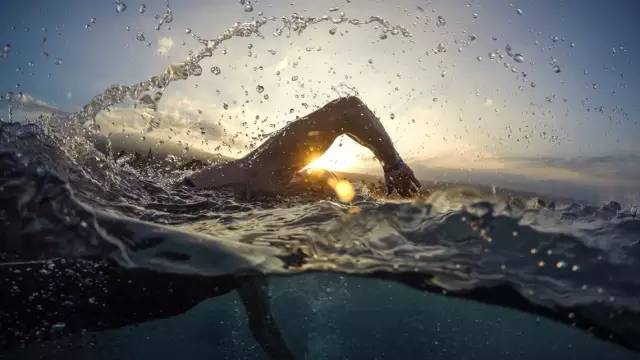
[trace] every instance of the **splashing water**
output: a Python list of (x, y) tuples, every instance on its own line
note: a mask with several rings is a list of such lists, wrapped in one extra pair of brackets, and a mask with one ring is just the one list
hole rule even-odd
[[(90, 103), (84, 106), (82, 111), (75, 114), (73, 118), (85, 120), (90, 119), (94, 120), (96, 115), (101, 111), (105, 110), (128, 99), (137, 100), (150, 91), (157, 91), (165, 89), (174, 81), (187, 79), (191, 76), (197, 76), (201, 74), (201, 68), (199, 64), (203, 59), (212, 57), (215, 51), (222, 43), (235, 37), (248, 37), (255, 36), (262, 37), (260, 30), (263, 26), (271, 22), (279, 21), (281, 25), (274, 31), (274, 36), (281, 36), (285, 30), (290, 34), (294, 33), (301, 34), (308, 26), (324, 22), (331, 22), (335, 24), (347, 23), (356, 26), (361, 26), (374, 23), (380, 25), (382, 34), (401, 35), (405, 37), (411, 37), (410, 32), (404, 27), (392, 24), (378, 16), (372, 16), (365, 20), (347, 18), (343, 12), (337, 17), (305, 17), (295, 14), (288, 17), (277, 18), (273, 17), (268, 18), (264, 17), (249, 23), (236, 23), (214, 39), (206, 39), (192, 33), (193, 37), (204, 47), (182, 62), (170, 65), (163, 73), (154, 76), (147, 80), (131, 85), (114, 85), (101, 94), (93, 98)], [(172, 18), (171, 10), (167, 8), (161, 24), (170, 22)], [(211, 73), (218, 75), (221, 70), (217, 67), (212, 67)], [(138, 41), (145, 41), (144, 33), (139, 33), (137, 37)]]

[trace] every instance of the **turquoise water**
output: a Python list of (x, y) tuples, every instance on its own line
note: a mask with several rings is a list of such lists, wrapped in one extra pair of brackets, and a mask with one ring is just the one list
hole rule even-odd
[[(314, 359), (629, 359), (640, 359), (640, 355), (613, 344), (596, 339), (584, 332), (563, 324), (521, 312), (412, 289), (401, 284), (379, 280), (329, 274), (316, 273), (289, 277), (277, 277), (270, 280), (272, 306), (275, 318), (287, 342), (299, 358)], [(266, 358), (250, 334), (244, 309), (235, 291), (222, 296), (207, 300), (182, 315), (102, 332), (77, 335), (58, 341), (32, 345), (0, 356), (6, 359), (253, 359)]]

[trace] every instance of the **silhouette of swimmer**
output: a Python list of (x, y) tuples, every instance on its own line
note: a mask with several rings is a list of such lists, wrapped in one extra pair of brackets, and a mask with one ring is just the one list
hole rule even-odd
[(358, 97), (350, 96), (336, 99), (317, 110), (292, 122), (273, 134), (257, 148), (243, 158), (214, 165), (198, 171), (183, 180), (183, 184), (197, 188), (230, 188), (248, 198), (253, 194), (283, 193), (304, 167), (325, 152), (338, 136), (345, 134), (360, 144), (370, 149), (383, 166), (387, 193), (396, 192), (402, 196), (410, 196), (418, 192), (421, 186), (411, 170), (402, 160), (380, 121)]

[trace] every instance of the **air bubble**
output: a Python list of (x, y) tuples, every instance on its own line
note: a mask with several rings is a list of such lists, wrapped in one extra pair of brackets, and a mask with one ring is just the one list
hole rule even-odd
[(262, 85), (258, 85), (256, 86), (256, 90), (258, 93), (262, 93), (264, 91), (264, 87)]
[(249, 3), (244, 6), (244, 11), (247, 12), (252, 12), (253, 10), (253, 6)]
[(63, 62), (62, 58), (58, 57), (56, 58), (54, 63), (57, 65), (61, 65)]
[(559, 261), (556, 263), (556, 267), (559, 269), (565, 268), (567, 265), (568, 264), (564, 261)]
[(141, 14), (145, 13), (146, 9), (146, 5), (144, 3), (140, 5), (138, 9), (138, 12)]
[(560, 73), (561, 71), (561, 69), (559, 65), (554, 65), (552, 69), (554, 73)]
[(330, 35), (335, 35), (337, 31), (338, 30), (334, 27), (330, 29), (329, 32)]
[(187, 28), (185, 30), (186, 35), (187, 34), (191, 34), (192, 30), (193, 29)]
[(523, 10), (519, 8), (516, 10), (517, 15), (518, 14), (519, 15), (523, 15)]

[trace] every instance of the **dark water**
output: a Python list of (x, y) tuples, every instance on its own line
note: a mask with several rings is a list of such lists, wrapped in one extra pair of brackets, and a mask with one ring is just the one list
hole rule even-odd
[[(223, 191), (191, 191), (173, 185), (190, 171), (179, 155), (163, 159), (111, 154), (96, 150), (90, 133), (52, 118), (44, 125), (1, 124), (0, 133), (0, 194), (2, 295), (5, 307), (0, 317), (4, 348), (74, 334), (72, 338), (44, 346), (27, 347), (26, 354), (47, 358), (53, 348), (60, 357), (135, 358), (193, 351), (195, 358), (220, 351), (228, 357), (252, 358), (259, 347), (249, 338), (233, 294), (203, 303), (183, 317), (94, 335), (91, 331), (176, 315), (209, 297), (222, 295), (240, 286), (241, 278), (257, 274), (292, 275), (310, 271), (326, 271), (385, 279), (388, 283), (331, 275), (313, 275), (272, 281), (275, 297), (271, 304), (281, 332), (297, 353), (316, 358), (392, 358), (428, 353), (437, 358), (470, 357), (561, 356), (594, 358), (601, 353), (635, 356), (623, 349), (640, 350), (640, 282), (638, 275), (640, 255), (640, 221), (637, 208), (623, 208), (614, 202), (605, 205), (487, 193), (475, 188), (435, 189), (428, 198), (401, 202), (376, 198), (363, 188), (351, 205), (315, 195), (244, 202)], [(137, 298), (113, 295), (133, 270), (142, 272)], [(451, 297), (470, 299), (522, 310), (533, 315), (497, 309)], [(220, 327), (205, 314), (220, 311)], [(589, 340), (588, 333), (622, 347)], [(534, 316), (556, 320), (576, 328), (572, 329)], [(147, 292), (142, 279), (158, 285)], [(411, 291), (396, 282), (429, 292)], [(162, 286), (164, 279), (176, 288)]]
[[(309, 274), (298, 276), (271, 279), (271, 298), (275, 318), (296, 353), (310, 359), (409, 359), (413, 358), (452, 359), (638, 359), (639, 355), (607, 342), (595, 340), (585, 332), (525, 313), (488, 306), (478, 303), (410, 289), (397, 283), (331, 274)], [(156, 359), (175, 358), (204, 359), (265, 359), (249, 332), (247, 318), (238, 296), (234, 292), (205, 301), (181, 316), (102, 332), (71, 336), (59, 341), (42, 343), (3, 354), (5, 359)]]

